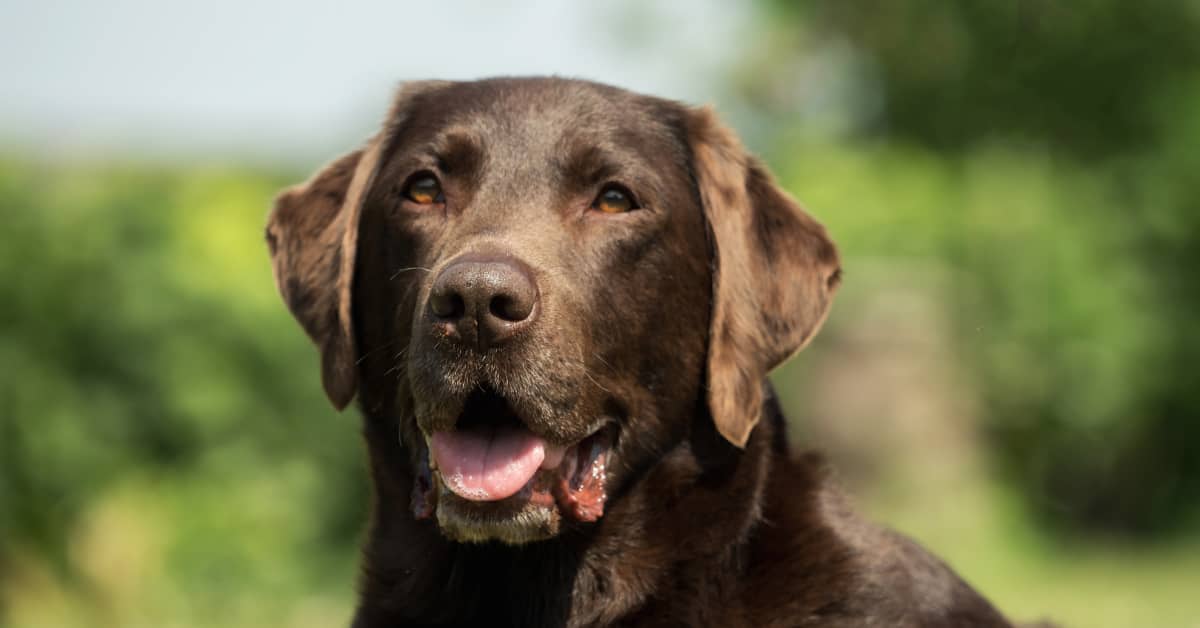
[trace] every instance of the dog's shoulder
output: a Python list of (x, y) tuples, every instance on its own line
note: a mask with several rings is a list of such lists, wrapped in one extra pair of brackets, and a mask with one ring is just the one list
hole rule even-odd
[(853, 509), (822, 455), (809, 451), (793, 457), (780, 451), (773, 462), (760, 524), (751, 538), (746, 576), (746, 609), (761, 609), (766, 613), (752, 623), (763, 626), (846, 625), (931, 626), (1007, 626), (1011, 625), (982, 597), (939, 560), (908, 537), (872, 523)]

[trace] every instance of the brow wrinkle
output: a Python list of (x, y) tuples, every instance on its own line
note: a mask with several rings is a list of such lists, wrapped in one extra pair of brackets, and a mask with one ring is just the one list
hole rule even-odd
[(483, 146), (468, 131), (458, 130), (452, 130), (437, 140), (432, 148), (431, 152), (435, 155), (439, 167), (447, 174), (451, 174), (467, 179), (473, 179), (478, 175), (485, 156)]
[(560, 174), (570, 185), (580, 188), (587, 188), (603, 183), (617, 174), (620, 168), (601, 147), (593, 145), (580, 145), (568, 149), (569, 156), (558, 163)]

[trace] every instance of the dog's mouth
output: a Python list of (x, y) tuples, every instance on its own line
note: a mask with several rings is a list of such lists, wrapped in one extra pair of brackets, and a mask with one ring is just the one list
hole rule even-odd
[(529, 430), (502, 397), (486, 390), (470, 395), (454, 428), (429, 434), (412, 495), (413, 514), (419, 519), (435, 515), (444, 532), (457, 540), (474, 541), (497, 539), (515, 544), (555, 536), (564, 517), (578, 522), (594, 522), (603, 515), (606, 498), (607, 467), (615, 438), (615, 425), (601, 421), (586, 436), (568, 445), (555, 444)]

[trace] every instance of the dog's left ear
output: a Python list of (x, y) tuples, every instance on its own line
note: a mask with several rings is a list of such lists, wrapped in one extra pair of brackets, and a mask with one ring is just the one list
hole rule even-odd
[(773, 180), (762, 164), (746, 152), (735, 136), (707, 109), (690, 111), (687, 128), (696, 180), (713, 241), (713, 302), (708, 351), (708, 405), (719, 432), (733, 444), (743, 448), (761, 415), (764, 379), (768, 372), (792, 356), (811, 340), (826, 317), (841, 274), (837, 251), (822, 225), (806, 213)]

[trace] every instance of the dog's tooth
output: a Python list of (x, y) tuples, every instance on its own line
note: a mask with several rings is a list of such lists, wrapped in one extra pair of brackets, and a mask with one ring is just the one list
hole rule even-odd
[(430, 437), (422, 432), (421, 433), (426, 443), (426, 449), (425, 456), (428, 466), (431, 471), (437, 471), (438, 469), (436, 459), (432, 453), (432, 449), (430, 446)]
[(579, 445), (575, 445), (567, 450), (564, 455), (564, 459), (562, 463), (559, 467), (560, 471), (559, 475), (568, 481), (575, 472), (578, 465), (579, 451)]
[(564, 446), (558, 446), (547, 443), (544, 446), (544, 459), (541, 468), (550, 470), (557, 469), (561, 464), (568, 448)]

